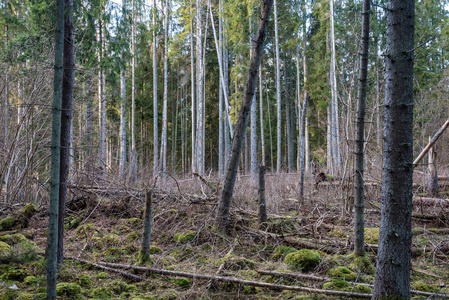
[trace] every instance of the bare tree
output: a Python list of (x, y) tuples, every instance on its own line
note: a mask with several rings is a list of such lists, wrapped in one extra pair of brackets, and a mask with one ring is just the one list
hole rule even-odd
[[(167, 152), (168, 136), (167, 131), (168, 123), (167, 116), (168, 94), (168, 34), (169, 4), (169, 0), (166, 0), (164, 15), (164, 39), (165, 43), (164, 48), (164, 84), (163, 101), (162, 124), (161, 144), (160, 165), (160, 169), (163, 173), (167, 173)], [(163, 175), (163, 180), (167, 176)]]
[(158, 166), (158, 153), (159, 149), (158, 142), (158, 110), (157, 87), (157, 50), (156, 27), (156, 19), (157, 11), (156, 0), (153, 0), (153, 13), (152, 17), (153, 35), (153, 95), (153, 178), (157, 175), (159, 169)]
[(356, 119), (356, 137), (354, 154), (355, 158), (354, 185), (354, 205), (355, 209), (354, 214), (354, 252), (355, 256), (365, 256), (364, 241), (364, 148), (365, 136), (364, 132), (365, 114), (366, 89), (368, 62), (369, 34), (369, 22), (370, 0), (364, 0), (363, 4), (362, 19), (362, 37), (360, 51), (360, 63), (359, 70), (358, 93)]
[(381, 218), (374, 290), (374, 299), (410, 299), (410, 290), (411, 245), (412, 235), (411, 229), (412, 213), (412, 184), (413, 162), (413, 69), (414, 35), (414, 16), (415, 0), (389, 0), (385, 11), (387, 23), (385, 58), (385, 76), (384, 135), (383, 174), (381, 208)]
[[(126, 85), (125, 66), (123, 62), (123, 54), (121, 54), (120, 73), (120, 85), (121, 95), (120, 118), (120, 156), (119, 175), (122, 180), (125, 178), (126, 162)], [(122, 18), (124, 17), (125, 13), (126, 0), (122, 0)], [(125, 26), (124, 23), (125, 23), (122, 19), (122, 25)]]
[(229, 215), (229, 211), (239, 163), (242, 148), (246, 130), (248, 123), (248, 117), (256, 88), (257, 76), (261, 60), (271, 9), (273, 5), (273, 0), (264, 0), (259, 19), (258, 28), (255, 41), (255, 45), (251, 58), (246, 81), (244, 93), (244, 97), (235, 129), (231, 147), (231, 150), (221, 197), (219, 202), (216, 220), (217, 226), (223, 231), (226, 227)]
[(132, 0), (132, 19), (131, 42), (131, 53), (132, 57), (131, 62), (131, 119), (131, 136), (130, 171), (130, 176), (131, 182), (135, 182), (137, 179), (137, 154), (136, 149), (135, 116), (135, 66), (136, 62), (135, 43), (136, 18), (135, 15), (135, 2), (136, 1)]
[(276, 64), (276, 92), (277, 114), (277, 166), (276, 168), (278, 173), (281, 172), (282, 164), (282, 145), (281, 140), (282, 142), (281, 113), (281, 98), (280, 75), (280, 69), (279, 46), (278, 22), (277, 7), (277, 0), (274, 0), (274, 15), (275, 37), (275, 42)]

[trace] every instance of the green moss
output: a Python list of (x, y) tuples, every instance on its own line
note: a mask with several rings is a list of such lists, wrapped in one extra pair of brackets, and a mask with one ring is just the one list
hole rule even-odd
[(432, 291), (429, 285), (423, 281), (419, 280), (412, 283), (412, 287), (416, 290), (426, 292), (430, 292)]
[(193, 248), (190, 246), (182, 246), (176, 248), (171, 252), (171, 256), (172, 256), (177, 259), (180, 260), (184, 259), (190, 256), (193, 252)]
[(357, 278), (357, 274), (354, 272), (345, 267), (335, 267), (337, 268), (330, 269), (327, 273), (327, 275), (332, 277), (344, 279), (348, 281), (355, 281)]
[(255, 269), (256, 265), (254, 261), (247, 259), (243, 257), (235, 256), (231, 256), (225, 260), (224, 269), (237, 271), (238, 270), (246, 270), (251, 269), (249, 270)]
[(33, 203), (30, 203), (26, 205), (19, 210), (19, 214), (26, 218), (31, 218), (35, 213), (39, 212), (39, 208)]
[(125, 237), (125, 238), (127, 241), (131, 241), (132, 242), (141, 238), (141, 233), (137, 231), (134, 231), (132, 232)]
[(186, 287), (190, 285), (190, 281), (186, 278), (179, 278), (175, 280), (176, 284), (181, 287)]
[(89, 292), (89, 296), (99, 299), (113, 299), (111, 298), (115, 295), (114, 294), (110, 287), (105, 286), (101, 286), (90, 290)]
[(128, 286), (127, 283), (119, 280), (116, 280), (109, 283), (110, 287), (111, 285), (111, 290), (116, 294), (120, 294), (126, 291)]
[(75, 235), (79, 236), (80, 237), (92, 237), (94, 234), (99, 232), (96, 225), (92, 223), (88, 223), (80, 226), (75, 230)]
[(150, 257), (149, 253), (144, 253), (141, 249), (139, 252), (138, 259), (139, 265), (144, 265), (148, 263), (152, 263), (152, 261)]
[(280, 245), (276, 247), (271, 257), (274, 260), (276, 260), (283, 257), (288, 254), (291, 253), (298, 251), (297, 249), (290, 247)]
[(101, 239), (101, 243), (103, 247), (108, 247), (117, 246), (121, 244), (121, 241), (119, 236), (115, 234), (107, 234)]
[(81, 286), (75, 283), (61, 282), (63, 283), (58, 283), (56, 287), (56, 291), (57, 295), (64, 298), (64, 299), (71, 298), (77, 298), (81, 292)]
[(379, 240), (379, 228), (366, 228), (364, 229), (365, 237), (365, 242), (371, 244), (377, 244)]
[(356, 285), (354, 288), (354, 292), (358, 293), (371, 294), (373, 293), (373, 289), (371, 287), (363, 285)]
[(160, 247), (154, 246), (150, 246), (149, 250), (149, 254), (151, 255), (158, 254), (162, 253), (162, 249)]
[(34, 284), (37, 282), (38, 282), (36, 277), (31, 275), (26, 277), (25, 277), (23, 281), (23, 283), (27, 285)]
[(9, 216), (1, 220), (0, 221), (0, 231), (7, 231), (12, 229), (16, 222), (16, 220), (14, 216)]
[(327, 290), (331, 290), (348, 291), (351, 289), (351, 285), (347, 282), (341, 279), (332, 279), (332, 280), (323, 284), (323, 289)]
[(167, 290), (166, 290), (162, 293), (158, 295), (157, 299), (164, 300), (175, 300), (180, 298), (179, 292), (173, 289), (169, 289)]
[(78, 276), (77, 280), (82, 287), (89, 287), (93, 282), (88, 275), (83, 274), (79, 276)]
[(34, 299), (34, 295), (30, 293), (26, 292), (22, 292), (17, 296), (16, 300), (32, 300)]
[(19, 243), (27, 241), (27, 240), (24, 235), (20, 234), (14, 234), (10, 235), (6, 235), (0, 236), (0, 242), (4, 242), (10, 245), (14, 245)]
[(4, 257), (8, 255), (9, 255), (9, 254), (11, 250), (11, 246), (6, 243), (2, 241), (0, 241), (0, 257)]
[(108, 273), (104, 272), (101, 272), (96, 275), (94, 277), (98, 279), (104, 279), (109, 278), (109, 277)]
[(291, 269), (296, 270), (300, 270), (304, 272), (309, 272), (316, 268), (322, 260), (322, 258), (319, 252), (314, 250), (304, 249), (286, 255), (284, 261)]
[(280, 234), (293, 231), (296, 229), (296, 220), (292, 218), (288, 218), (284, 219), (278, 219), (268, 222), (266, 226), (268, 231), (275, 233), (279, 233)]
[(360, 257), (355, 257), (353, 261), (349, 266), (350, 268), (362, 273), (373, 275), (375, 274), (375, 268), (369, 257), (365, 255), (365, 256)]
[(33, 298), (34, 296), (33, 300), (46, 300), (47, 293), (45, 292), (42, 292), (38, 293), (34, 294)]
[(137, 228), (142, 225), (142, 220), (139, 218), (131, 218), (127, 219), (122, 219), (120, 220), (122, 224), (126, 224), (126, 225), (131, 227), (132, 228)]
[(6, 280), (17, 281), (22, 282), (29, 274), (27, 270), (25, 269), (11, 269), (13, 270), (9, 270), (3, 274), (0, 278), (2, 279), (0, 280)]
[(188, 231), (180, 233), (176, 233), (174, 236), (174, 241), (178, 243), (182, 243), (184, 244), (189, 242), (193, 240), (196, 236), (196, 232), (191, 230), (188, 230)]

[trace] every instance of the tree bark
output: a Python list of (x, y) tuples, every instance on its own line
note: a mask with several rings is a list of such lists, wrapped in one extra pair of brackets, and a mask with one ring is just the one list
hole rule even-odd
[(276, 92), (277, 114), (277, 154), (276, 152), (277, 158), (277, 164), (276, 168), (278, 173), (282, 172), (281, 171), (282, 165), (282, 131), (281, 124), (282, 126), (281, 119), (282, 115), (281, 114), (281, 98), (280, 75), (280, 69), (279, 46), (278, 22), (277, 9), (277, 0), (274, 0), (274, 15), (275, 37), (275, 43), (276, 65)]
[(244, 97), (235, 129), (230, 156), (223, 188), (222, 195), (219, 202), (216, 220), (217, 226), (223, 231), (226, 227), (229, 215), (229, 211), (239, 163), (245, 133), (248, 123), (248, 116), (254, 95), (255, 91), (257, 75), (261, 60), (268, 25), (268, 21), (273, 3), (273, 0), (264, 0), (261, 12), (255, 43), (254, 51), (251, 57), (244, 93)]
[(267, 211), (266, 207), (265, 186), (265, 174), (266, 168), (264, 165), (260, 165), (262, 166), (259, 166), (259, 185), (258, 189), (259, 199), (258, 220), (258, 224), (259, 226), (263, 223), (267, 222)]
[(64, 256), (63, 252), (64, 238), (64, 225), (65, 209), (70, 158), (72, 115), (72, 108), (74, 87), (75, 75), (75, 54), (74, 45), (73, 22), (73, 0), (65, 0), (64, 33), (64, 40), (63, 53), (64, 51), (63, 64), (62, 95), (61, 104), (62, 109), (61, 113), (60, 160), (60, 173), (59, 198), (58, 221), (58, 245), (57, 258), (58, 264), (62, 264)]
[(137, 156), (136, 147), (135, 110), (135, 66), (136, 62), (135, 43), (135, 21), (136, 23), (135, 16), (135, 2), (136, 1), (132, 0), (132, 23), (131, 46), (131, 53), (132, 57), (131, 64), (132, 65), (131, 70), (131, 74), (132, 78), (131, 79), (132, 83), (131, 94), (131, 137), (130, 170), (130, 178), (132, 183), (136, 182), (137, 178)]
[(100, 18), (98, 28), (98, 36), (99, 48), (98, 59), (99, 63), (98, 84), (98, 90), (99, 112), (99, 137), (100, 149), (99, 162), (100, 172), (102, 173), (106, 171), (106, 100), (104, 96), (104, 76), (102, 64), (103, 58), (103, 24), (101, 16)]
[(265, 148), (264, 127), (263, 106), (263, 98), (262, 79), (262, 62), (259, 68), (259, 103), (260, 123), (260, 131), (261, 151), (261, 165), (265, 166)]
[[(428, 153), (428, 168), (427, 189), (427, 194), (434, 197), (438, 197), (439, 191), (438, 179), (437, 164), (437, 146), (438, 145), (434, 144)], [(430, 141), (430, 136), (429, 139)]]
[[(302, 108), (301, 113), (300, 136), (300, 166), (299, 170), (300, 174), (300, 178), (299, 183), (300, 183), (299, 192), (299, 200), (302, 201), (304, 200), (304, 190), (305, 172), (307, 160), (306, 151), (306, 140), (307, 128), (306, 124), (307, 116), (307, 110), (309, 97), (307, 84), (308, 76), (307, 48), (307, 39), (306, 28), (304, 24), (303, 31), (303, 65), (304, 87), (304, 92)], [(305, 3), (302, 8), (303, 14), (304, 16), (306, 13)]]
[(168, 127), (167, 113), (168, 99), (168, 31), (169, 25), (168, 27), (169, 1), (165, 0), (167, 1), (165, 8), (164, 17), (164, 39), (165, 43), (164, 48), (164, 85), (163, 100), (162, 123), (161, 145), (160, 164), (160, 169), (163, 174), (162, 177), (165, 182), (167, 170), (167, 155), (168, 133), (167, 135)]
[(354, 155), (354, 163), (355, 167), (354, 176), (354, 205), (355, 209), (354, 216), (354, 252), (355, 256), (365, 256), (364, 241), (364, 148), (365, 136), (364, 132), (365, 114), (366, 89), (368, 62), (369, 36), (369, 22), (370, 0), (364, 0), (363, 4), (362, 19), (362, 37), (360, 51), (360, 60), (358, 90), (357, 108), (356, 117), (356, 135)]
[(204, 175), (204, 171), (202, 162), (203, 152), (203, 85), (203, 63), (202, 24), (202, 5), (201, 0), (196, 0), (196, 10), (197, 8), (196, 17), (196, 55), (197, 53), (196, 62), (197, 73), (196, 76), (196, 91), (197, 119), (196, 128), (197, 126), (196, 135), (196, 143), (195, 148), (196, 156), (195, 158), (196, 170), (200, 175)]
[(375, 278), (374, 299), (410, 299), (410, 293), (411, 241), (412, 237), (411, 227), (412, 205), (413, 142), (413, 58), (414, 36), (414, 12), (415, 0), (390, 0), (385, 11), (387, 23), (387, 38), (385, 54), (386, 86), (384, 109), (384, 143), (381, 218), (379, 238), (379, 246)]
[[(192, 151), (191, 156), (191, 169), (192, 173), (197, 172), (196, 165), (196, 124), (197, 120), (196, 107), (196, 103), (195, 80), (195, 72), (194, 74), (195, 67), (194, 54), (195, 50), (194, 45), (194, 30), (193, 32), (194, 26), (193, 19), (192, 17), (191, 26), (191, 38), (190, 43), (191, 41), (191, 140), (191, 147)], [(191, 1), (191, 7), (193, 4)]]
[(152, 221), (152, 208), (153, 190), (147, 190), (145, 193), (145, 207), (143, 225), (144, 229), (142, 238), (141, 251), (139, 257), (139, 262), (142, 264), (150, 260), (150, 256), (149, 253), (151, 237)]
[(60, 168), (60, 163), (61, 113), (62, 85), (63, 75), (63, 60), (64, 38), (64, 0), (58, 0), (56, 3), (56, 19), (55, 44), (54, 89), (52, 115), (52, 131), (51, 154), (51, 170), (50, 193), (49, 222), (47, 245), (47, 299), (52, 300), (56, 299), (57, 260), (58, 234), (58, 216), (59, 194)]
[(157, 95), (158, 97), (157, 88), (158, 84), (157, 83), (157, 49), (156, 26), (156, 19), (157, 11), (156, 0), (153, 0), (153, 13), (152, 17), (153, 35), (153, 79), (153, 177), (155, 178), (159, 170), (158, 155), (159, 150), (158, 139), (158, 102)]

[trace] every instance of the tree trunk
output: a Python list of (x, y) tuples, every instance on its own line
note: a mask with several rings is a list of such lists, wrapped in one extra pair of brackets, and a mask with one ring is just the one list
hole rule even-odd
[[(306, 153), (307, 149), (306, 139), (307, 129), (306, 123), (307, 117), (307, 109), (309, 97), (307, 84), (308, 76), (307, 48), (307, 37), (305, 25), (303, 27), (303, 65), (304, 87), (304, 92), (302, 108), (301, 113), (300, 136), (300, 171), (299, 169), (300, 175), (299, 200), (302, 201), (304, 200), (304, 188), (305, 174), (307, 161), (307, 157)], [(302, 10), (304, 16), (306, 10), (305, 5), (303, 5)]]
[[(219, 95), (219, 158), (218, 165), (219, 177), (222, 178), (224, 174), (224, 142), (223, 109), (224, 84), (223, 71), (223, 57), (222, 52), (223, 46), (222, 9), (222, 0), (219, 0), (219, 14), (218, 21), (219, 19), (218, 40), (219, 40), (217, 52), (220, 70)], [(209, 6), (211, 10), (210, 0)], [(214, 26), (214, 22), (212, 19), (212, 23)], [(215, 28), (214, 33), (215, 35)]]
[(120, 160), (119, 173), (121, 179), (123, 180), (125, 179), (126, 163), (126, 82), (124, 65), (122, 64), (120, 68), (120, 82), (121, 96), (120, 119)]
[(64, 0), (58, 0), (56, 3), (56, 19), (55, 42), (54, 92), (53, 98), (52, 119), (51, 165), (50, 197), (48, 239), (47, 240), (48, 245), (47, 252), (47, 299), (50, 300), (56, 299), (57, 260), (58, 236), (58, 213), (59, 197), (60, 165), (61, 111), (63, 68), (64, 34)]
[[(4, 107), (4, 140), (5, 152), (6, 150), (6, 145), (8, 145), (9, 133), (9, 106), (10, 108), (9, 102), (10, 94), (9, 87), (9, 83), (10, 73), (9, 75), (10, 67), (10, 57), (8, 57), (7, 60), (5, 76), (5, 97), (4, 102), (5, 100)], [(9, 29), (8, 22), (5, 22), (5, 29), (6, 41), (5, 43), (6, 49), (9, 45)], [(8, 18), (8, 0), (5, 0), (5, 17)], [(5, 193), (5, 203), (7, 203), (7, 193)]]
[(99, 135), (100, 149), (99, 162), (100, 172), (102, 173), (106, 171), (106, 100), (104, 96), (104, 83), (103, 79), (104, 77), (102, 64), (103, 50), (103, 23), (101, 17), (98, 26), (98, 34), (99, 50), (98, 57), (99, 63), (98, 86), (99, 115)]
[(144, 264), (150, 260), (150, 256), (149, 252), (151, 239), (152, 219), (152, 206), (153, 194), (153, 190), (147, 190), (145, 194), (145, 207), (143, 225), (144, 230), (143, 232), (141, 248), (139, 255), (139, 263)]
[(260, 121), (260, 125), (261, 155), (261, 165), (263, 166), (267, 165), (265, 163), (265, 146), (264, 131), (264, 127), (263, 106), (263, 99), (262, 78), (262, 64), (261, 62), (259, 69), (259, 97), (260, 97), (259, 101)]
[(196, 0), (196, 30), (197, 28), (196, 36), (196, 55), (197, 53), (196, 64), (197, 71), (196, 78), (197, 119), (196, 142), (195, 149), (196, 155), (195, 160), (196, 170), (200, 175), (204, 174), (203, 166), (201, 162), (203, 155), (203, 75), (203, 59), (202, 28), (202, 7), (201, 0)]
[(259, 185), (258, 189), (259, 199), (258, 220), (258, 224), (259, 226), (263, 223), (267, 222), (266, 198), (265, 195), (265, 174), (266, 168), (262, 164), (259, 168)]
[[(258, 172), (257, 159), (257, 104), (256, 93), (254, 93), (254, 99), (252, 100), (250, 117), (251, 121), (250, 134), (250, 165), (251, 174), (256, 178)], [(252, 18), (250, 21), (250, 35), (251, 39), (250, 41), (251, 49), (251, 53), (253, 53), (254, 43), (252, 42), (254, 39), (254, 34), (252, 28)]]
[[(437, 146), (435, 143), (431, 148), (428, 153), (428, 169), (427, 188), (427, 192), (429, 196), (438, 197), (439, 191), (438, 181), (437, 162)], [(430, 142), (430, 138), (429, 136), (429, 140)]]
[(74, 45), (73, 22), (73, 0), (65, 0), (64, 33), (64, 43), (63, 50), (64, 54), (63, 61), (64, 66), (62, 83), (61, 117), (60, 140), (60, 173), (59, 198), (58, 221), (58, 249), (57, 260), (60, 265), (63, 262), (64, 228), (65, 206), (66, 202), (68, 176), (69, 172), (70, 149), (72, 118), (72, 109), (75, 74), (75, 54)]
[(168, 100), (168, 27), (168, 16), (169, 12), (168, 10), (169, 2), (168, 0), (165, 7), (164, 18), (164, 79), (163, 105), (162, 118), (162, 129), (161, 140), (160, 169), (163, 174), (163, 178), (165, 182), (167, 170), (167, 152), (168, 136), (167, 132), (168, 128), (167, 112)]
[(414, 12), (415, 0), (389, 0), (385, 11), (387, 23), (387, 38), (385, 54), (386, 86), (384, 109), (384, 144), (381, 216), (378, 253), (374, 289), (374, 299), (410, 299), (410, 289), (411, 245), (412, 236), (411, 227), (412, 205), (413, 142), (413, 59), (414, 37)]
[[(194, 34), (193, 30), (194, 26), (193, 19), (192, 17), (191, 26), (191, 82), (191, 115), (192, 113), (191, 120), (191, 140), (192, 138), (191, 145), (192, 152), (191, 159), (191, 169), (192, 173), (197, 172), (196, 163), (196, 124), (197, 120), (196, 107), (195, 76), (194, 71), (195, 66), (194, 55), (195, 48), (194, 47)], [(193, 3), (190, 4), (193, 6)]]
[(136, 23), (135, 16), (135, 2), (136, 1), (132, 0), (132, 23), (131, 46), (131, 51), (132, 59), (131, 66), (132, 64), (131, 73), (132, 78), (131, 79), (132, 83), (131, 94), (131, 142), (130, 164), (130, 178), (132, 183), (135, 183), (137, 179), (137, 158), (136, 147), (135, 110), (135, 66), (136, 62), (135, 43), (135, 21)]
[(281, 140), (282, 142), (281, 113), (281, 98), (280, 75), (280, 69), (279, 46), (278, 22), (277, 11), (277, 0), (274, 0), (274, 15), (275, 37), (275, 41), (276, 63), (276, 92), (277, 114), (277, 165), (276, 169), (279, 174), (281, 172), (282, 164), (282, 147)]
[[(294, 143), (293, 141), (294, 135), (292, 131), (292, 116), (290, 92), (290, 88), (289, 83), (290, 85), (289, 77), (288, 68), (286, 67), (284, 68), (285, 76), (285, 91), (284, 95), (285, 99), (285, 105), (286, 127), (285, 125), (286, 131), (286, 136), (287, 156), (287, 160), (288, 172), (294, 172)], [(284, 67), (287, 66), (286, 55), (285, 53), (284, 58)]]
[(216, 223), (219, 228), (224, 230), (226, 227), (229, 215), (229, 211), (238, 168), (239, 161), (246, 129), (248, 124), (248, 116), (255, 91), (257, 75), (261, 60), (270, 12), (273, 4), (273, 0), (265, 0), (262, 7), (255, 43), (254, 53), (251, 57), (244, 93), (244, 97), (235, 129), (230, 156), (223, 188), (222, 195), (219, 202), (216, 219)]
[(365, 114), (366, 90), (368, 59), (369, 37), (369, 22), (370, 0), (364, 0), (363, 4), (362, 19), (362, 37), (360, 51), (360, 58), (358, 90), (356, 120), (356, 135), (354, 155), (354, 163), (355, 167), (354, 176), (354, 205), (355, 209), (354, 216), (354, 253), (356, 257), (365, 255), (364, 242), (364, 148), (365, 136), (364, 132)]
[(153, 177), (156, 177), (159, 170), (158, 154), (159, 150), (158, 137), (158, 102), (157, 95), (158, 97), (157, 88), (158, 84), (157, 83), (157, 49), (156, 26), (156, 19), (157, 11), (156, 0), (153, 0), (153, 13), (152, 17), (153, 33), (153, 89)]

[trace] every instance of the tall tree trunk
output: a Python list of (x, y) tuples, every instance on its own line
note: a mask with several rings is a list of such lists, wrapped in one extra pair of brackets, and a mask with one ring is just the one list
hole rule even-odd
[[(196, 107), (196, 103), (195, 80), (195, 75), (194, 71), (195, 67), (194, 54), (195, 50), (194, 45), (194, 25), (192, 17), (191, 26), (191, 40), (190, 38), (191, 46), (191, 115), (192, 113), (191, 120), (191, 140), (192, 138), (191, 145), (192, 152), (191, 159), (191, 169), (192, 173), (197, 172), (196, 163), (196, 124), (197, 120)], [(191, 1), (191, 7), (193, 4)]]
[(121, 96), (120, 119), (120, 159), (119, 174), (122, 181), (125, 177), (126, 165), (126, 84), (125, 71), (123, 63), (120, 68), (120, 82)]
[(151, 237), (152, 223), (152, 207), (153, 193), (153, 189), (145, 191), (145, 207), (143, 225), (143, 233), (140, 253), (139, 254), (139, 263), (144, 264), (150, 260), (150, 255), (149, 253)]
[[(266, 166), (265, 159), (265, 148), (264, 131), (264, 127), (263, 106), (263, 102), (262, 75), (262, 64), (261, 62), (259, 69), (259, 103), (260, 121), (260, 125), (261, 155), (261, 165), (265, 167)], [(265, 174), (265, 169), (264, 172)]]
[[(254, 99), (252, 100), (250, 117), (251, 121), (250, 134), (250, 162), (251, 166), (250, 167), (251, 173), (255, 179), (258, 173), (257, 156), (257, 102), (256, 93), (254, 93)], [(251, 39), (250, 41), (251, 49), (251, 53), (253, 53), (254, 44), (253, 42), (254, 38), (254, 34), (252, 28), (252, 19), (250, 19), (250, 35)], [(257, 83), (257, 77), (256, 80)], [(260, 65), (259, 68), (260, 70)]]
[[(294, 136), (292, 132), (292, 117), (290, 92), (290, 88), (289, 83), (290, 85), (289, 77), (288, 68), (286, 67), (284, 68), (285, 80), (285, 91), (284, 95), (285, 99), (285, 105), (286, 127), (285, 125), (286, 130), (287, 162), (287, 167), (288, 172), (294, 172), (294, 144), (293, 140)], [(284, 67), (287, 66), (286, 55), (285, 53), (284, 58)]]
[(370, 0), (364, 0), (363, 4), (362, 19), (362, 37), (360, 51), (360, 58), (358, 90), (357, 108), (356, 117), (356, 135), (354, 155), (354, 164), (355, 168), (354, 181), (354, 205), (355, 209), (354, 214), (354, 252), (355, 256), (365, 256), (364, 241), (364, 148), (365, 136), (364, 132), (365, 114), (366, 89), (368, 62), (369, 34), (369, 22)]
[(160, 164), (161, 166), (161, 171), (163, 174), (163, 178), (166, 179), (167, 167), (167, 152), (168, 136), (167, 131), (168, 123), (167, 116), (168, 94), (168, 27), (169, 2), (170, 1), (166, 0), (166, 4), (164, 14), (164, 85), (163, 100), (162, 123), (161, 148), (161, 152), (160, 156), (161, 160)]
[(153, 35), (153, 78), (153, 177), (156, 177), (159, 169), (158, 162), (158, 154), (159, 150), (158, 139), (158, 110), (157, 87), (157, 49), (156, 26), (156, 19), (157, 11), (156, 0), (153, 0), (153, 13), (152, 17)]
[(413, 69), (414, 27), (414, 14), (415, 0), (389, 0), (385, 11), (387, 23), (385, 59), (385, 76), (384, 133), (383, 177), (382, 188), (381, 211), (381, 218), (374, 290), (374, 299), (410, 299), (411, 242), (412, 198), (413, 148)]
[[(222, 0), (219, 0), (219, 11), (218, 22), (219, 20), (218, 37), (219, 41), (217, 54), (219, 63), (220, 71), (219, 94), (219, 153), (218, 168), (219, 178), (223, 177), (224, 173), (224, 154), (225, 156), (224, 149), (224, 124), (223, 107), (224, 85), (223, 66), (222, 68), (223, 62), (223, 57), (222, 53), (223, 45), (222, 10), (223, 10), (222, 5)], [(209, 6), (211, 10), (210, 0)], [(212, 19), (212, 23), (214, 26), (214, 22)], [(215, 34), (215, 28), (214, 31)]]
[(98, 90), (99, 112), (99, 137), (100, 147), (99, 164), (101, 172), (106, 172), (106, 110), (106, 99), (104, 95), (104, 76), (102, 64), (103, 58), (103, 21), (100, 16), (98, 27), (99, 54), (98, 55), (99, 64), (98, 85)]
[(47, 245), (47, 300), (56, 300), (57, 261), (58, 235), (58, 208), (59, 204), (60, 160), (61, 118), (62, 81), (63, 79), (63, 62), (64, 40), (64, 0), (58, 0), (56, 3), (56, 19), (55, 44), (54, 87), (52, 117), (52, 131), (51, 154), (51, 170), (50, 193), (49, 222)]
[[(10, 67), (10, 57), (7, 57), (7, 61), (5, 75), (5, 97), (4, 102), (5, 100), (4, 107), (4, 146), (8, 145), (9, 133), (9, 97), (10, 99), (9, 83), (10, 73), (9, 75)], [(5, 33), (6, 37), (5, 42), (5, 48), (6, 50), (9, 46), (9, 29), (8, 22), (5, 22)], [(5, 0), (5, 17), (8, 18), (8, 0)], [(5, 201), (7, 204), (7, 193), (5, 193)], [(5, 146), (5, 150), (6, 152), (6, 148)]]
[(203, 67), (203, 59), (202, 28), (202, 7), (201, 0), (196, 0), (196, 10), (197, 8), (196, 17), (196, 55), (197, 53), (196, 61), (196, 65), (197, 71), (196, 78), (197, 120), (196, 144), (195, 147), (196, 155), (195, 159), (196, 169), (199, 174), (202, 175), (204, 174), (204, 164), (202, 163), (203, 151), (203, 117), (204, 119), (203, 110)]
[(136, 144), (135, 111), (135, 66), (136, 62), (135, 43), (135, 29), (136, 25), (135, 10), (135, 2), (136, 1), (132, 0), (132, 23), (131, 46), (131, 57), (132, 55), (131, 64), (131, 86), (132, 84), (131, 91), (131, 137), (130, 170), (130, 178), (132, 183), (135, 183), (137, 179), (137, 159)]
[(223, 231), (226, 227), (229, 215), (229, 211), (239, 163), (245, 133), (248, 123), (248, 116), (254, 95), (255, 91), (257, 75), (261, 60), (268, 23), (269, 17), (273, 3), (273, 0), (265, 0), (262, 7), (253, 53), (251, 57), (244, 93), (244, 97), (235, 129), (229, 161), (221, 197), (219, 202), (216, 220), (217, 226)]
[(73, 22), (73, 0), (65, 0), (64, 35), (64, 43), (63, 50), (64, 54), (63, 61), (64, 71), (63, 69), (61, 114), (60, 145), (60, 173), (59, 198), (58, 221), (58, 247), (57, 260), (59, 264), (63, 262), (64, 228), (65, 207), (66, 201), (68, 176), (69, 172), (71, 131), (72, 121), (72, 108), (74, 87), (75, 75), (75, 54), (74, 45)]
[[(307, 150), (306, 136), (307, 134), (307, 112), (309, 96), (307, 83), (308, 79), (308, 73), (307, 50), (307, 37), (305, 25), (304, 24), (303, 31), (303, 65), (304, 87), (304, 92), (302, 108), (301, 112), (300, 137), (300, 175), (300, 179), (299, 198), (302, 202), (304, 198), (304, 186), (306, 167), (308, 163), (308, 158), (306, 154)], [(304, 5), (302, 8), (304, 16), (306, 9)]]
[(277, 0), (274, 0), (274, 15), (275, 37), (275, 42), (276, 64), (276, 92), (277, 114), (277, 165), (276, 169), (279, 174), (281, 172), (282, 164), (282, 147), (281, 140), (282, 142), (281, 113), (281, 98), (280, 75), (280, 69), (279, 46), (278, 22), (277, 9)]

